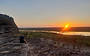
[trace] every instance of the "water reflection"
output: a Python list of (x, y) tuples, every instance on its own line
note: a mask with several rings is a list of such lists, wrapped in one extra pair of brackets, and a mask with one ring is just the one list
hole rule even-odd
[(81, 35), (86, 36), (90, 36), (90, 32), (64, 32), (60, 34), (69, 35)]
[(20, 30), (20, 31), (33, 32), (45, 32), (54, 33), (67, 35), (79, 35), (86, 36), (90, 36), (90, 32), (65, 32), (53, 31), (48, 31), (36, 30)]

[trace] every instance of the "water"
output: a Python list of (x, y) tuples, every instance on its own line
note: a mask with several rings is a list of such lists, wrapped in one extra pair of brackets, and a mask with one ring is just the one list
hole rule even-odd
[(45, 31), (43, 32), (48, 32), (60, 34), (67, 35), (79, 35), (86, 36), (90, 36), (90, 32), (63, 32), (51, 31)]
[(66, 35), (79, 35), (86, 36), (90, 36), (90, 32), (63, 32), (51, 31), (46, 31), (44, 32), (49, 32), (54, 33)]
[(60, 32), (52, 31), (48, 31), (48, 32), (60, 34), (67, 35), (79, 35), (86, 36), (90, 36), (90, 32)]
[(86, 36), (90, 36), (90, 32), (65, 32), (61, 33), (60, 31), (61, 34), (68, 35), (81, 35)]
[(67, 35), (79, 35), (86, 36), (90, 36), (90, 32), (65, 32), (53, 31), (48, 31), (36, 30), (22, 30), (25, 31), (30, 32), (28, 31), (33, 32), (47, 32), (60, 34)]

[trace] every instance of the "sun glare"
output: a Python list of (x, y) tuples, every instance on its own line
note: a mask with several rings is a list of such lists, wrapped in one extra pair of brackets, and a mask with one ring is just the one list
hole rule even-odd
[(69, 28), (69, 24), (66, 24), (64, 28)]
[(70, 28), (70, 24), (66, 24), (63, 29), (62, 31), (66, 31)]

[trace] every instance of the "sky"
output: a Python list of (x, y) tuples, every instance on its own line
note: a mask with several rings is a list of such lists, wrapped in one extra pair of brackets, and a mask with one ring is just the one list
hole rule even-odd
[(15, 21), (15, 22), (18, 26), (19, 27), (61, 27), (65, 25), (65, 24), (69, 24), (73, 27), (90, 27), (90, 0), (0, 0), (0, 13), (2, 14), (6, 14), (13, 17)]

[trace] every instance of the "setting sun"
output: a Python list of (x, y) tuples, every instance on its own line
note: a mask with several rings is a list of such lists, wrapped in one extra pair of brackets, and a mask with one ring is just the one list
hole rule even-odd
[(66, 31), (69, 30), (70, 26), (70, 24), (65, 24), (65, 25), (62, 31)]
[(64, 28), (69, 28), (69, 24), (66, 24)]

